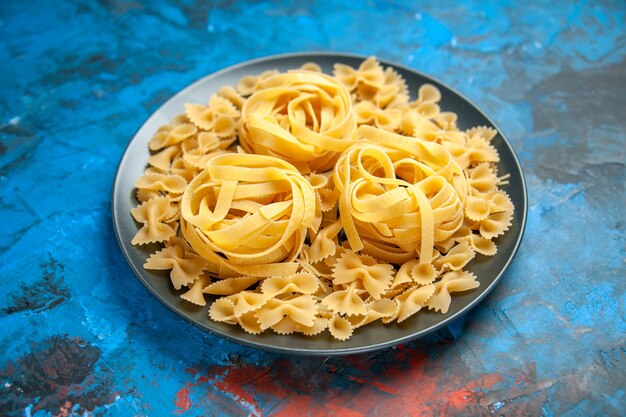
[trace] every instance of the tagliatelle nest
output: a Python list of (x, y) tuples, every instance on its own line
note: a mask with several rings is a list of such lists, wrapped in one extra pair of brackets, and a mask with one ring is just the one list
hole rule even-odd
[(186, 301), (203, 306), (210, 298), (209, 317), (215, 321), (239, 326), (248, 333), (258, 334), (268, 329), (284, 335), (299, 333), (313, 337), (327, 329), (334, 339), (345, 340), (358, 328), (378, 320), (387, 325), (403, 321), (425, 309), (446, 314), (452, 302), (451, 294), (479, 287), (479, 278), (464, 269), (476, 255), (492, 256), (498, 251), (493, 239), (508, 231), (515, 211), (509, 196), (498, 187), (506, 183), (507, 176), (497, 176), (498, 153), (490, 142), (498, 132), (484, 125), (463, 131), (457, 128), (457, 114), (440, 111), (441, 93), (433, 85), (421, 85), (413, 102), (404, 79), (391, 68), (384, 68), (373, 56), (356, 68), (337, 63), (333, 76), (324, 74), (315, 63), (284, 73), (274, 71), (244, 77), (235, 88), (224, 86), (204, 103), (186, 103), (185, 112), (157, 130), (149, 144), (151, 153), (145, 173), (136, 182), (138, 206), (130, 211), (140, 227), (131, 244), (138, 245), (159, 243), (163, 247), (147, 258), (144, 268), (168, 271), (174, 287)]

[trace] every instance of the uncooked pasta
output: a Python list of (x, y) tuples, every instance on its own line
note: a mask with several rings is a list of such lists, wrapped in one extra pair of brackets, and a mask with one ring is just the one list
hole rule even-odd
[(168, 271), (172, 286), (186, 302), (207, 307), (210, 320), (237, 326), (254, 335), (268, 330), (283, 335), (297, 333), (312, 337), (326, 331), (337, 340), (347, 340), (358, 328), (377, 322), (391, 326), (425, 310), (447, 314), (455, 293), (476, 289), (481, 279), (465, 269), (476, 256), (494, 256), (498, 250), (494, 240), (510, 228), (514, 209), (508, 194), (500, 188), (508, 178), (497, 173), (498, 152), (491, 142), (498, 132), (484, 125), (460, 131), (455, 113), (441, 111), (441, 92), (427, 83), (412, 93), (401, 75), (371, 57), (356, 68), (337, 63), (332, 74), (325, 74), (315, 62), (287, 72), (270, 71), (242, 78), (236, 86), (223, 86), (203, 103), (187, 103), (181, 113), (153, 134), (146, 171), (136, 182), (137, 207), (130, 211), (139, 226), (132, 245), (158, 244), (161, 248), (147, 257), (144, 269)]

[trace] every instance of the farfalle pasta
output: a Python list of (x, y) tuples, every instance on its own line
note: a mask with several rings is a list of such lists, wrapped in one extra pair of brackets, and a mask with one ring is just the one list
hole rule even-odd
[(401, 120), (401, 112), (397, 109), (391, 109), (389, 110), (380, 108), (370, 101), (362, 101), (355, 105), (354, 109), (357, 120), (357, 124), (362, 125), (369, 125), (393, 132), (398, 126)]
[(161, 242), (166, 241), (175, 236), (176, 232), (176, 228), (169, 224), (168, 220), (176, 216), (176, 211), (172, 209), (171, 201), (169, 197), (163, 197), (159, 196), (148, 200), (131, 210), (131, 214), (135, 220), (144, 225), (138, 230), (131, 243), (134, 245)]
[(219, 138), (233, 137), (236, 133), (237, 124), (241, 113), (231, 101), (218, 95), (214, 95), (210, 98), (208, 106), (196, 104), (187, 104), (185, 107), (187, 117), (196, 127), (212, 133)]
[(351, 67), (343, 64), (336, 64), (334, 67), (334, 76), (349, 90), (353, 97), (356, 103), (370, 102), (380, 109), (391, 108), (407, 103), (409, 98), (409, 92), (405, 81), (396, 71), (391, 68), (384, 69), (380, 63), (372, 56), (364, 61), (357, 69)]
[(144, 268), (155, 270), (171, 270), (170, 275), (172, 283), (175, 289), (179, 289), (184, 286), (191, 284), (200, 279), (204, 272), (207, 262), (203, 258), (189, 250), (186, 246), (176, 239), (174, 239), (163, 249), (156, 252), (149, 257), (144, 265)]
[(460, 131), (456, 113), (446, 112), (440, 91), (428, 83), (411, 92), (401, 74), (370, 57), (357, 68), (337, 63), (329, 76), (315, 62), (287, 72), (271, 71), (242, 78), (236, 86), (224, 86), (201, 103), (187, 103), (181, 113), (155, 132), (149, 143), (150, 154), (144, 174), (135, 181), (138, 206), (130, 211), (139, 228), (131, 244), (161, 246), (148, 256), (143, 268), (166, 273), (174, 289), (187, 302), (208, 308), (208, 317), (213, 321), (236, 326), (253, 335), (268, 331), (283, 335), (298, 333), (309, 337), (326, 333), (338, 341), (346, 340), (362, 327), (378, 322), (385, 326), (406, 321), (426, 310), (446, 314), (453, 302), (453, 293), (470, 291), (480, 285), (478, 277), (466, 270), (476, 256), (494, 256), (497, 252), (496, 238), (510, 229), (515, 206), (500, 187), (507, 184), (508, 175), (497, 175), (498, 152), (491, 142), (498, 131), (483, 125)]

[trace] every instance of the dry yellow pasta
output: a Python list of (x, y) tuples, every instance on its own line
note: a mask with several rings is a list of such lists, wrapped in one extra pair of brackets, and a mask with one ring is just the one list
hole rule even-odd
[(314, 71), (298, 70), (271, 76), (261, 81), (257, 86), (257, 91), (245, 101), (243, 106), (240, 139), (241, 144), (246, 151), (252, 153), (276, 156), (292, 163), (305, 173), (312, 171), (323, 172), (331, 169), (340, 153), (350, 146), (352, 136), (356, 127), (356, 122), (349, 93), (341, 83), (329, 76)]
[(266, 277), (294, 272), (297, 265), (294, 261), (300, 253), (306, 237), (308, 228), (314, 227), (316, 217), (322, 216), (313, 188), (294, 166), (276, 157), (261, 155), (228, 153), (214, 157), (207, 162), (205, 170), (196, 176), (187, 187), (181, 201), (181, 226), (183, 235), (195, 251), (210, 262), (209, 272), (222, 276), (239, 274)]
[(241, 328), (252, 335), (270, 330), (281, 335), (296, 333), (311, 336), (327, 331), (335, 340), (347, 340), (357, 329), (376, 321), (387, 325), (402, 322), (426, 309), (447, 314), (454, 293), (478, 288), (480, 278), (463, 269), (478, 255), (491, 257), (498, 251), (494, 239), (510, 228), (514, 209), (510, 197), (498, 187), (507, 183), (507, 176), (497, 176), (498, 152), (491, 143), (498, 131), (483, 125), (463, 131), (457, 127), (457, 114), (440, 110), (441, 92), (429, 83), (419, 87), (414, 102), (402, 76), (370, 57), (357, 68), (336, 64), (331, 77), (313, 62), (284, 73), (273, 71), (243, 77), (235, 87), (223, 86), (203, 104), (187, 103), (183, 112), (156, 131), (149, 144), (150, 154), (144, 174), (136, 182), (138, 206), (130, 211), (140, 227), (131, 244), (160, 244), (162, 248), (147, 257), (145, 269), (168, 271), (172, 286), (184, 300), (203, 307), (210, 297), (209, 319)]

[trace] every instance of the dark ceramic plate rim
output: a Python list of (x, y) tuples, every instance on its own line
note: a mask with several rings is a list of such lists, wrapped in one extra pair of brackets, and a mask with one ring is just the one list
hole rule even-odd
[[(489, 285), (483, 288), (479, 287), (475, 298), (454, 314), (444, 315), (438, 323), (406, 335), (378, 343), (349, 348), (311, 349), (293, 348), (273, 345), (246, 339), (224, 333), (217, 329), (186, 316), (177, 307), (166, 300), (148, 281), (144, 275), (147, 272), (131, 261), (129, 244), (122, 239), (120, 228), (120, 216), (130, 214), (118, 212), (118, 205), (121, 176), (129, 154), (129, 149), (139, 133), (155, 114), (178, 96), (190, 91), (203, 82), (243, 67), (293, 58), (303, 58), (314, 62), (317, 57), (327, 59), (331, 57), (350, 59), (364, 59), (368, 57), (359, 54), (332, 52), (300, 52), (274, 55), (255, 59), (233, 65), (215, 72), (195, 81), (172, 96), (155, 111), (141, 126), (128, 144), (120, 161), (113, 184), (111, 204), (113, 225), (118, 243), (127, 262), (138, 279), (158, 300), (183, 319), (204, 330), (232, 341), (257, 348), (283, 353), (310, 355), (341, 355), (368, 352), (390, 347), (422, 337), (445, 326), (468, 312), (482, 301), (495, 287), (509, 267), (517, 252), (524, 234), (527, 214), (527, 191), (523, 171), (516, 154), (500, 128), (477, 106), (463, 95), (445, 83), (412, 68), (384, 60), (378, 60), (385, 66), (395, 67), (429, 80), (446, 88), (484, 117), (498, 132), (502, 140), (502, 144), (507, 147), (520, 179), (521, 189), (515, 192), (521, 192), (522, 207), (516, 207), (516, 215), (520, 223), (518, 235), (506, 262)], [(365, 330), (358, 328), (357, 332)]]

